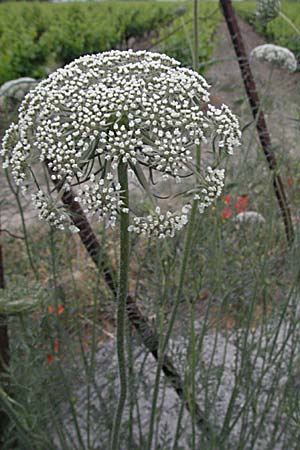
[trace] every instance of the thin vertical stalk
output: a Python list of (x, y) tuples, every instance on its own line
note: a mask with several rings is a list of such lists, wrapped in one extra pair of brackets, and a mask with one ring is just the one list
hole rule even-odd
[[(189, 256), (191, 251), (193, 234), (194, 230), (198, 201), (194, 199), (192, 206), (188, 227), (186, 232), (184, 248), (179, 280), (175, 301), (171, 315), (167, 332), (161, 347), (158, 367), (156, 378), (156, 386), (159, 382), (159, 376), (161, 368), (160, 365), (160, 360), (163, 360), (167, 347), (172, 331), (176, 318), (178, 307), (180, 303), (187, 269)], [(198, 0), (194, 0), (193, 19), (193, 69), (198, 72), (199, 60), (199, 41), (198, 18)], [(187, 401), (186, 403), (187, 407), (191, 414), (194, 429), (196, 421), (196, 410), (195, 399), (191, 402)], [(200, 146), (197, 146), (196, 151), (196, 166), (198, 171), (200, 169), (201, 161), (201, 150)], [(151, 450), (151, 437), (148, 441), (148, 450)], [(200, 424), (203, 423), (201, 418)], [(199, 422), (199, 416), (198, 418), (198, 424)], [(208, 431), (207, 427), (206, 431)]]
[(282, 216), (288, 243), (292, 243), (294, 237), (294, 233), (291, 215), (282, 180), (278, 173), (278, 165), (272, 147), (270, 136), (260, 102), (255, 82), (250, 66), (244, 43), (231, 0), (220, 0), (221, 9), (222, 9), (235, 51), (239, 65), (244, 85), (252, 113), (261, 145), (269, 167), (273, 175), (273, 186)]
[(199, 64), (199, 39), (198, 18), (198, 0), (194, 0), (193, 21), (193, 69), (198, 72)]
[(128, 180), (127, 164), (125, 164), (121, 161), (118, 166), (118, 176), (122, 194), (123, 206), (120, 215), (120, 252), (119, 275), (118, 309), (117, 312), (117, 338), (116, 338), (120, 385), (120, 389), (119, 398), (113, 425), (111, 440), (111, 450), (119, 450), (119, 439), (122, 416), (125, 404), (127, 391), (127, 384), (126, 361), (125, 353), (126, 323), (126, 307), (128, 292), (129, 249), (130, 241), (128, 229), (129, 225), (129, 214), (128, 209), (129, 203)]
[[(196, 387), (195, 378), (196, 374), (195, 347), (195, 336), (194, 313), (194, 305), (195, 304), (191, 305), (192, 310), (191, 319), (191, 340), (190, 344), (191, 348), (191, 356), (190, 361), (191, 371), (190, 375), (191, 379), (191, 393), (189, 392), (189, 388), (187, 388), (187, 401), (190, 405), (191, 416), (192, 422), (192, 450), (195, 450), (196, 442)], [(194, 24), (193, 28), (194, 40), (194, 60), (193, 69), (198, 72), (199, 68), (199, 44), (198, 13), (198, 0), (194, 0)], [(196, 166), (198, 171), (200, 171), (201, 163), (201, 149), (199, 145), (196, 149)], [(197, 202), (195, 206), (198, 206)]]
[(133, 346), (132, 337), (132, 331), (130, 327), (128, 327), (127, 332), (127, 336), (128, 360), (127, 358), (128, 364), (128, 370), (129, 384), (128, 401), (129, 405), (128, 422), (128, 431), (127, 448), (129, 449), (134, 447), (134, 436), (133, 432), (134, 420), (135, 393), (135, 387), (134, 364)]
[(191, 250), (195, 224), (198, 202), (199, 201), (195, 200), (193, 202), (189, 220), (187, 229), (185, 239), (183, 254), (178, 286), (174, 304), (169, 322), (168, 328), (166, 334), (162, 348), (163, 353), (166, 351), (168, 344), (175, 322), (179, 305), (181, 303), (182, 295), (188, 264), (188, 262)]
[(37, 280), (39, 279), (39, 275), (33, 259), (31, 249), (30, 250), (29, 237), (27, 231), (26, 225), (23, 208), (21, 204), (20, 198), (19, 195), (18, 188), (14, 189), (12, 182), (8, 173), (7, 168), (5, 171), (6, 178), (10, 189), (14, 196), (15, 196), (18, 207), (19, 213), (21, 218), (22, 228), (23, 231), (27, 254), (29, 262), (30, 265), (32, 269), (36, 279)]
[(299, 29), (283, 12), (279, 11), (279, 16), (289, 24), (298, 35), (300, 35), (300, 31)]
[(192, 431), (191, 450), (195, 450), (196, 446), (196, 422), (195, 411), (196, 389), (196, 353), (195, 349), (196, 345), (195, 324), (195, 301), (190, 306), (191, 311), (190, 312), (191, 317), (190, 318), (191, 323), (190, 340), (190, 355), (187, 361), (189, 362), (190, 370), (190, 383), (187, 385), (190, 386), (190, 394), (188, 390), (188, 400), (190, 404), (191, 415), (192, 421)]
[[(184, 283), (187, 269), (188, 265), (188, 261), (190, 254), (191, 250), (195, 224), (198, 205), (198, 200), (193, 200), (190, 216), (185, 237), (183, 253), (178, 285), (176, 294), (175, 301), (171, 315), (168, 328), (163, 346), (161, 351), (165, 352), (169, 341), (176, 318), (178, 307), (181, 301)], [(196, 150), (196, 168), (199, 172), (201, 163), (201, 147), (197, 145)]]
[[(7, 365), (9, 364), (9, 341), (7, 320), (7, 316), (4, 314), (0, 314), (0, 377), (5, 373)], [(4, 290), (5, 286), (4, 271), (4, 267), (3, 254), (1, 242), (1, 227), (0, 230), (0, 290)], [(4, 441), (3, 437), (7, 424), (8, 418), (5, 412), (0, 409), (0, 446)]]
[[(5, 288), (4, 271), (4, 267), (3, 254), (1, 240), (0, 242), (0, 289), (4, 289)], [(0, 239), (2, 234), (1, 231), (1, 225), (0, 227)]]
[[(158, 362), (156, 371), (155, 378), (151, 408), (151, 411), (148, 435), (147, 445), (146, 449), (151, 450), (154, 432), (154, 427), (157, 410), (157, 405), (159, 393), (161, 374), (163, 363), (163, 353), (159, 351)], [(162, 296), (162, 307), (160, 308), (159, 321), (159, 340), (158, 345), (160, 349), (162, 341), (164, 322), (164, 308), (167, 296), (167, 281), (164, 285), (164, 290)]]
[[(89, 255), (98, 269), (102, 271), (106, 283), (115, 298), (117, 295), (117, 289), (115, 279), (115, 275), (108, 263), (103, 251), (102, 251), (96, 236), (80, 204), (75, 199), (74, 191), (70, 190), (63, 193), (62, 198), (63, 203), (67, 205), (72, 215), (72, 220), (74, 224), (79, 230), (79, 236)], [(57, 188), (60, 188), (59, 184), (56, 184)]]
[(181, 428), (184, 410), (184, 402), (181, 402), (176, 425), (175, 435), (173, 443), (172, 450), (177, 450), (181, 433)]
[[(102, 271), (105, 281), (115, 298), (117, 296), (117, 292), (114, 275), (111, 268), (107, 265), (105, 255), (101, 248), (98, 240), (80, 204), (75, 199), (74, 191), (70, 190), (62, 195), (62, 202), (69, 208), (74, 225), (79, 228), (79, 236), (90, 257), (98, 268)], [(135, 301), (129, 294), (127, 297), (127, 314), (130, 322), (136, 330), (140, 337), (143, 344), (157, 361), (159, 352), (159, 337), (154, 327), (150, 325), (148, 319), (143, 315)], [(188, 411), (190, 411), (190, 405), (185, 401), (184, 394), (184, 386), (180, 375), (168, 355), (164, 354), (162, 369), (164, 374), (179, 397), (184, 403)], [(211, 426), (200, 407), (196, 403), (195, 408), (195, 412), (197, 420), (197, 426), (207, 432), (211, 431)], [(56, 189), (60, 189), (59, 183), (56, 183)]]
[[(179, 305), (181, 302), (188, 264), (192, 246), (195, 224), (198, 205), (198, 200), (193, 201), (185, 238), (182, 261), (177, 290), (175, 300), (164, 341), (163, 341), (160, 352), (163, 356), (165, 364), (166, 362), (166, 352), (168, 344), (175, 322)], [(186, 406), (192, 417), (193, 423), (206, 432), (205, 437), (209, 440), (211, 437), (213, 430), (203, 412), (200, 411), (195, 399), (191, 402), (185, 399)], [(196, 166), (199, 171), (201, 156), (201, 149), (199, 145), (196, 150)], [(180, 398), (185, 398), (184, 386), (183, 386), (182, 381), (176, 390)], [(157, 349), (159, 346), (157, 342)]]

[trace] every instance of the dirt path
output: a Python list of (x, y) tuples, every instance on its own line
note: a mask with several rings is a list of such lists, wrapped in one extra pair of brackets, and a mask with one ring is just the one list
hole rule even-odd
[[(299, 139), (299, 127), (300, 73), (292, 74), (285, 70), (277, 69), (272, 70), (269, 64), (253, 62), (251, 66), (262, 102), (272, 140), (273, 146), (278, 147), (278, 151), (295, 157), (300, 156)], [(217, 44), (212, 57), (215, 62), (206, 72), (206, 76), (212, 85), (211, 91), (218, 101), (228, 104), (238, 116), (242, 126), (252, 121), (251, 113), (245, 93), (239, 68), (225, 21), (222, 21), (217, 30), (215, 38)], [(257, 34), (249, 24), (239, 18), (239, 24), (248, 54), (257, 46), (266, 43), (265, 39)]]

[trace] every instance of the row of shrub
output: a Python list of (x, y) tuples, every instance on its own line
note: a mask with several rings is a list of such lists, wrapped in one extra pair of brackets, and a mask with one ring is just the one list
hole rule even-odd
[(175, 5), (171, 4), (144, 3), (102, 2), (100, 3), (70, 3), (60, 4), (38, 3), (5, 3), (0, 5), (0, 46), (1, 50), (0, 67), (0, 83), (13, 78), (24, 76), (42, 77), (49, 67), (68, 63), (80, 55), (108, 50), (117, 47), (132, 36), (142, 36), (146, 31), (154, 30), (172, 19), (174, 12)]
[[(295, 53), (299, 60), (300, 52), (300, 3), (297, 3), (289, 1), (283, 1), (281, 10), (287, 19), (279, 15), (277, 18), (268, 23), (264, 23), (258, 19), (255, 13), (256, 9), (256, 2), (245, 2), (236, 4), (236, 8), (239, 14), (251, 24), (260, 34), (264, 35), (267, 40), (274, 43), (288, 48)], [(287, 21), (291, 21), (294, 27)], [(299, 30), (298, 34), (295, 28)]]
[[(0, 84), (8, 80), (23, 76), (31, 76), (39, 79), (44, 76), (55, 67), (66, 64), (80, 55), (99, 52), (116, 48), (126, 48), (131, 37), (140, 38), (146, 35), (151, 35), (154, 40), (160, 42), (155, 48), (179, 59), (185, 64), (190, 65), (191, 55), (190, 51), (192, 10), (190, 2), (178, 6), (178, 2), (104, 2), (69, 3), (57, 4), (32, 2), (4, 3), (0, 4)], [(212, 12), (217, 8), (210, 4), (202, 8), (202, 13), (209, 20), (201, 21), (201, 58), (207, 58), (212, 48), (211, 40), (219, 15)], [(157, 37), (160, 30), (161, 36)]]

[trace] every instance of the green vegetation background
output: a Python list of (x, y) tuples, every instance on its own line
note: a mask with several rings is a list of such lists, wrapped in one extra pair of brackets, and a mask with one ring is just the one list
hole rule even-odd
[[(157, 41), (161, 43), (155, 48), (181, 60), (186, 66), (191, 64), (191, 54), (190, 50), (192, 17), (192, 3), (164, 2), (106, 2), (65, 3), (60, 4), (33, 2), (9, 2), (0, 4), (0, 84), (8, 80), (24, 76), (41, 78), (54, 69), (65, 64), (82, 55), (118, 48), (128, 48), (130, 38), (141, 39), (146, 39), (148, 46)], [(201, 27), (201, 56), (204, 60), (208, 58), (212, 49), (212, 37), (219, 19), (220, 15), (216, 4), (207, 4), (202, 8)], [(203, 21), (203, 13), (207, 20)]]

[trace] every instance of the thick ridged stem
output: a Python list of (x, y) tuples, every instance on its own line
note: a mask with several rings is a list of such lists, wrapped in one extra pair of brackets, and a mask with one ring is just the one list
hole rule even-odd
[(280, 208), (285, 229), (286, 236), (289, 243), (292, 243), (294, 236), (294, 232), (292, 223), (290, 210), (281, 177), (277, 172), (278, 168), (277, 162), (272, 148), (270, 136), (267, 127), (263, 111), (262, 111), (258, 94), (254, 78), (250, 66), (244, 43), (235, 13), (232, 4), (231, 0), (220, 0), (220, 4), (224, 15), (238, 61), (244, 85), (253, 116), (256, 124), (256, 127), (260, 142), (269, 167), (273, 174), (273, 185), (276, 197)]
[(119, 398), (114, 421), (111, 439), (111, 450), (119, 450), (119, 439), (122, 417), (125, 405), (127, 392), (126, 353), (125, 345), (126, 333), (126, 307), (128, 292), (129, 251), (130, 241), (128, 228), (129, 226), (129, 201), (127, 164), (120, 162), (118, 166), (118, 177), (121, 188), (124, 211), (120, 211), (120, 252), (119, 275), (118, 307), (117, 310), (117, 338), (116, 338), (120, 385)]

